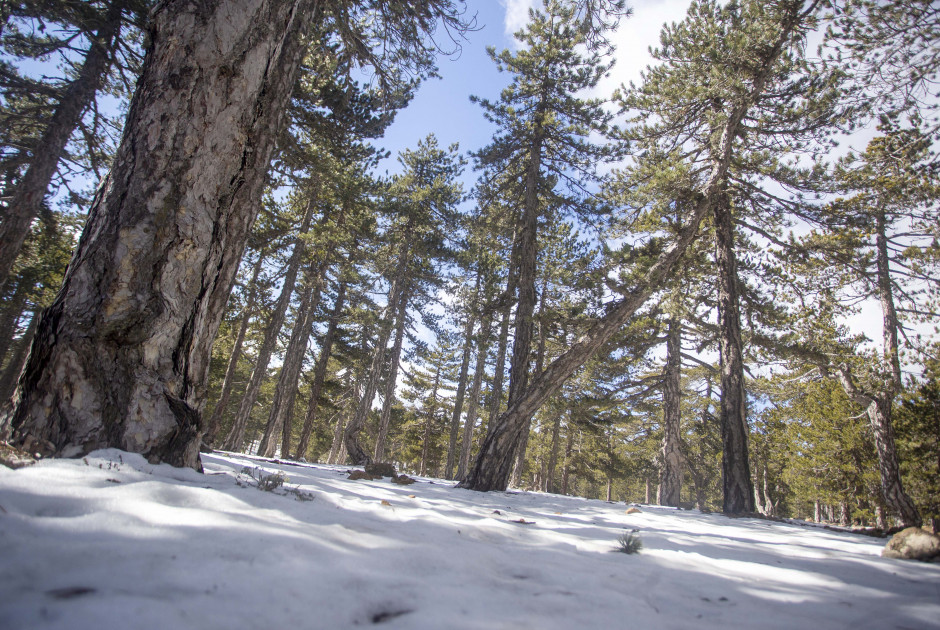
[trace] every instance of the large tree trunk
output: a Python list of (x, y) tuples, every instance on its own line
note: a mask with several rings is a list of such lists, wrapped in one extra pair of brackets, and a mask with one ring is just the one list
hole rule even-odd
[(888, 246), (886, 219), (884, 212), (876, 214), (876, 252), (878, 295), (882, 307), (883, 323), (883, 352), (890, 371), (890, 377), (883, 392), (873, 396), (868, 406), (868, 412), (878, 453), (882, 488), (887, 504), (897, 512), (903, 525), (919, 527), (923, 521), (913, 501), (904, 490), (901, 477), (899, 460), (896, 448), (892, 416), (893, 402), (902, 386), (899, 344), (898, 337), (899, 323), (894, 301)]
[[(540, 175), (542, 142), (540, 129), (537, 129), (535, 139), (528, 155), (529, 160), (525, 177), (525, 193), (523, 213), (520, 222), (517, 257), (518, 263), (518, 279), (517, 283), (518, 297), (513, 329), (513, 343), (510, 370), (508, 405), (511, 406), (521, 397), (527, 386), (529, 374), (529, 361), (534, 325), (533, 318), (537, 298), (535, 285), (536, 279), (536, 265), (538, 250), (537, 233), (539, 210), (538, 179)], [(534, 115), (538, 122), (541, 117), (541, 109)]]
[(407, 301), (402, 299), (396, 316), (397, 324), (391, 352), (389, 359), (389, 369), (386, 381), (379, 425), (379, 429), (374, 452), (375, 461), (383, 461), (386, 440), (388, 433), (391, 411), (395, 398), (395, 390), (404, 337), (407, 323)]
[(260, 205), (266, 172), (296, 77), (303, 49), (301, 39), (316, 0), (218, 0), (214, 3), (168, 0), (159, 4), (151, 17), (151, 43), (112, 169), (95, 196), (88, 220), (58, 296), (42, 318), (19, 386), (12, 420), (16, 445), (48, 455), (77, 456), (102, 447), (117, 447), (173, 464), (199, 468), (200, 421), (211, 349), (252, 223)]
[(657, 501), (659, 505), (671, 506), (675, 507), (679, 505), (682, 485), (683, 459), (681, 450), (680, 427), (681, 336), (681, 322), (675, 317), (671, 317), (668, 324), (666, 361), (663, 377), (663, 424), (664, 432), (662, 444), (662, 466), (659, 483)]
[(473, 434), (476, 422), (479, 404), (479, 399), (488, 351), (489, 338), (491, 333), (492, 316), (488, 312), (483, 318), (477, 343), (477, 358), (470, 392), (467, 412), (461, 445), (461, 454), (458, 465), (457, 480), (463, 480), (469, 467), (473, 443)]
[(866, 407), (873, 433), (878, 456), (882, 491), (887, 505), (897, 513), (903, 525), (907, 527), (922, 525), (922, 519), (915, 505), (903, 487), (892, 419), (893, 402), (902, 384), (899, 355), (898, 332), (899, 324), (894, 303), (886, 229), (886, 218), (883, 212), (876, 214), (876, 290), (882, 307), (883, 321), (883, 355), (888, 367), (888, 374), (880, 391), (865, 391), (855, 381), (848, 367), (844, 365), (837, 367), (839, 379), (846, 393), (857, 403)]
[(919, 527), (922, 523), (921, 517), (913, 501), (903, 488), (892, 420), (892, 400), (878, 397), (872, 399), (867, 408), (878, 456), (882, 491), (887, 505), (898, 513), (901, 523), (906, 527)]
[(295, 456), (295, 460), (306, 456), (312, 431), (315, 423), (319, 400), (325, 380), (328, 365), (344, 305), (347, 284), (344, 279), (338, 286), (337, 294), (328, 324), (328, 328), (323, 340), (314, 370), (314, 377), (311, 386), (307, 412)]
[(259, 252), (257, 260), (253, 268), (248, 288), (248, 294), (241, 317), (241, 321), (238, 329), (224, 377), (219, 398), (207, 424), (206, 433), (203, 440), (205, 444), (213, 445), (221, 425), (222, 419), (230, 399), (237, 371), (238, 363), (241, 358), (243, 345), (254, 309), (258, 290), (258, 278), (265, 258), (263, 252)]
[(38, 214), (69, 139), (81, 120), (82, 116), (103, 84), (110, 67), (119, 38), (124, 9), (127, 4), (126, 0), (112, 0), (101, 24), (93, 37), (77, 76), (66, 88), (46, 128), (32, 150), (27, 169), (14, 191), (0, 227), (0, 287), (6, 282), (28, 234), (30, 225)]
[(281, 290), (265, 330), (263, 338), (248, 385), (242, 398), (232, 427), (224, 442), (224, 449), (232, 451), (240, 451), (243, 447), (245, 435), (251, 412), (256, 402), (264, 380), (267, 376), (267, 369), (272, 355), (277, 345), (278, 338), (283, 325), (306, 249), (305, 235), (309, 231), (315, 204), (313, 198), (307, 203), (298, 235), (294, 240), (293, 249), (287, 265)]
[(723, 446), (722, 470), (723, 512), (730, 514), (753, 512), (755, 508), (753, 487), (748, 458), (748, 428), (746, 410), (746, 396), (744, 378), (737, 271), (733, 240), (733, 220), (727, 195), (723, 195), (714, 208), (715, 233), (715, 253), (718, 276), (717, 280), (721, 385), (721, 399), (720, 422)]
[[(473, 346), (473, 330), (476, 320), (476, 312), (470, 312), (464, 332), (464, 346), (458, 380), (454, 407), (451, 418), (448, 445), (447, 457), (445, 469), (445, 478), (454, 479), (454, 465), (457, 458), (457, 443), (459, 432), (460, 422), (466, 391), (470, 358)], [(479, 288), (479, 276), (476, 284)]]

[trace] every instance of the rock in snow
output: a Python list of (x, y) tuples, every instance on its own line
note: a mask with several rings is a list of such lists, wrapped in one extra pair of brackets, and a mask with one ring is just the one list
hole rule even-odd
[(940, 537), (917, 527), (909, 527), (894, 535), (882, 552), (882, 556), (888, 558), (921, 560), (923, 561), (940, 560)]

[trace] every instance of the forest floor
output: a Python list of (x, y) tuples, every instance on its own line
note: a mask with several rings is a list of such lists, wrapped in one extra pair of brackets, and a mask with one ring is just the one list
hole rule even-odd
[[(419, 477), (414, 485), (398, 486), (388, 479), (348, 481), (349, 467), (274, 463), (226, 453), (203, 455), (205, 474), (148, 463), (139, 456), (109, 449), (78, 460), (50, 460), (16, 471), (0, 467), (0, 628), (11, 630), (69, 629), (334, 629), (353, 628), (499, 629), (693, 628), (697, 630), (738, 628), (911, 629), (940, 628), (940, 565), (880, 558), (885, 540), (795, 524), (647, 506), (628, 514), (629, 505), (530, 492), (481, 493), (455, 488), (451, 482)], [(619, 537), (634, 530), (644, 546), (637, 554), (617, 553)], [(270, 491), (259, 490), (257, 481), (280, 471), (290, 480)]]

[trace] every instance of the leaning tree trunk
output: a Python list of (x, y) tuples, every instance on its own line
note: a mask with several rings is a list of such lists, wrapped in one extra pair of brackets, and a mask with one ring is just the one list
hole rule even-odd
[(919, 527), (922, 523), (921, 517), (914, 503), (903, 487), (892, 420), (892, 399), (882, 397), (873, 397), (867, 408), (877, 450), (882, 491), (887, 505), (898, 513), (901, 523), (906, 527)]
[(528, 421), (541, 405), (563, 385), (566, 380), (608, 340), (612, 337), (672, 272), (678, 260), (696, 235), (703, 216), (712, 205), (710, 195), (703, 195), (696, 207), (687, 225), (673, 244), (662, 253), (640, 284), (611, 306), (606, 315), (600, 318), (576, 341), (535, 378), (524, 394), (501, 415), (481, 446), (480, 454), (466, 480), (461, 483), (461, 487), (482, 491), (506, 489), (509, 481), (515, 449), (528, 425)]
[(737, 274), (733, 240), (733, 222), (730, 205), (727, 196), (723, 195), (714, 208), (718, 303), (720, 365), (721, 373), (721, 399), (720, 422), (723, 446), (722, 470), (723, 512), (730, 514), (753, 512), (755, 508), (753, 487), (748, 458), (748, 431), (744, 377)]
[(91, 41), (78, 75), (68, 84), (47, 126), (31, 152), (26, 172), (14, 191), (0, 227), (0, 287), (5, 283), (29, 233), (29, 226), (38, 214), (69, 139), (103, 83), (110, 67), (119, 38), (123, 14), (127, 2), (123, 0), (112, 0), (101, 24)]
[(892, 413), (893, 401), (902, 386), (898, 333), (899, 323), (894, 301), (886, 229), (886, 218), (884, 212), (879, 212), (876, 217), (876, 257), (879, 300), (882, 306), (883, 322), (883, 351), (890, 370), (890, 379), (885, 391), (873, 396), (868, 406), (868, 413), (878, 453), (882, 490), (887, 504), (899, 514), (901, 522), (906, 526), (921, 526), (922, 519), (913, 501), (903, 487), (893, 427)]
[(683, 457), (681, 451), (680, 428), (680, 391), (681, 369), (681, 324), (676, 316), (669, 319), (667, 338), (667, 351), (663, 379), (663, 422), (664, 434), (662, 444), (662, 466), (658, 490), (657, 501), (659, 505), (675, 507), (679, 505), (682, 485), (682, 473)]
[(194, 3), (184, 0), (159, 2), (151, 16), (150, 45), (112, 168), (96, 194), (85, 228), (58, 295), (42, 318), (17, 393), (12, 420), (16, 445), (48, 455), (77, 456), (102, 447), (117, 447), (173, 464), (199, 468), (200, 419), (212, 346), (250, 229), (259, 207), (266, 173), (303, 53), (302, 38), (316, 0), (222, 0)]
[(609, 307), (606, 314), (598, 319), (586, 332), (534, 379), (530, 386), (498, 419), (490, 429), (471, 472), (460, 486), (480, 491), (505, 490), (508, 484), (515, 450), (530, 419), (544, 401), (558, 390), (571, 375), (620, 329), (623, 325), (662, 284), (673, 271), (679, 259), (697, 235), (702, 218), (716, 205), (719, 189), (719, 182), (723, 181), (731, 155), (732, 139), (747, 108), (742, 106), (730, 116), (720, 139), (721, 159), (715, 162), (709, 177), (690, 214), (687, 225), (681, 229), (674, 243), (661, 254), (640, 282)]
[(208, 445), (213, 445), (221, 425), (221, 421), (230, 399), (237, 371), (237, 367), (242, 355), (242, 349), (254, 308), (258, 290), (257, 282), (264, 260), (264, 252), (259, 252), (258, 259), (254, 266), (248, 288), (248, 296), (241, 316), (241, 320), (223, 380), (220, 395), (207, 424), (206, 433), (203, 440)]
[(316, 420), (320, 397), (325, 380), (328, 364), (337, 332), (340, 316), (344, 306), (347, 283), (344, 279), (338, 287), (337, 294), (330, 317), (326, 334), (323, 340), (314, 370), (314, 376), (310, 391), (310, 397), (303, 427), (295, 455), (295, 460), (306, 456), (312, 431)]
[(309, 230), (315, 204), (312, 198), (307, 204), (298, 236), (294, 240), (293, 248), (284, 277), (281, 290), (265, 330), (252, 373), (240, 403), (233, 425), (224, 441), (224, 449), (231, 451), (238, 451), (242, 449), (246, 430), (252, 409), (258, 398), (263, 382), (267, 375), (267, 369), (272, 355), (276, 347), (279, 335), (283, 325), (306, 249), (304, 237)]

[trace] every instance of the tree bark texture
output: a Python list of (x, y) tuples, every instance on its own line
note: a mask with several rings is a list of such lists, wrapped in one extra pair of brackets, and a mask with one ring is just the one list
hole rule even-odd
[(329, 360), (332, 353), (332, 347), (336, 337), (340, 317), (343, 311), (347, 284), (345, 280), (340, 282), (332, 311), (329, 320), (327, 331), (322, 342), (314, 373), (306, 415), (300, 438), (295, 455), (295, 460), (306, 456), (312, 431), (316, 420), (320, 397), (325, 380)]
[(48, 455), (78, 456), (98, 448), (117, 447), (180, 466), (201, 467), (198, 452), (207, 375), (212, 346), (245, 244), (260, 203), (266, 172), (296, 77), (303, 49), (301, 40), (316, 0), (220, 0), (195, 3), (185, 0), (161, 1), (151, 17), (151, 42), (111, 171), (97, 191), (84, 231), (58, 296), (42, 317), (18, 391), (13, 420), (16, 445)]
[(733, 514), (755, 511), (754, 491), (748, 458), (748, 430), (746, 407), (738, 283), (733, 237), (733, 220), (727, 196), (723, 195), (714, 208), (715, 236), (715, 256), (718, 275), (717, 289), (721, 383), (720, 422), (723, 447), (722, 468), (723, 512)]
[[(523, 211), (520, 221), (519, 240), (518, 250), (516, 254), (518, 261), (518, 279), (517, 283), (518, 297), (513, 328), (513, 343), (510, 364), (510, 372), (508, 402), (510, 406), (521, 396), (527, 387), (529, 374), (529, 363), (534, 325), (533, 318), (536, 302), (536, 264), (538, 251), (537, 234), (539, 210), (538, 182), (540, 173), (542, 142), (539, 123), (534, 141), (529, 153), (529, 158), (525, 178), (525, 195)], [(537, 121), (541, 121), (541, 106), (535, 116)]]
[(675, 507), (679, 505), (683, 478), (683, 456), (681, 450), (680, 427), (681, 353), (681, 323), (677, 318), (671, 317), (668, 324), (666, 359), (663, 376), (663, 418), (662, 465), (657, 496), (658, 505)]
[(208, 422), (206, 431), (203, 441), (210, 446), (214, 444), (216, 437), (221, 426), (222, 419), (229, 402), (237, 372), (238, 363), (241, 358), (243, 345), (254, 309), (257, 297), (258, 279), (264, 260), (264, 254), (260, 252), (258, 258), (253, 268), (251, 278), (249, 282), (247, 299), (243, 310), (239, 327), (224, 377), (219, 397)]
[(894, 303), (886, 228), (885, 214), (881, 212), (876, 215), (876, 291), (882, 307), (883, 323), (883, 355), (888, 368), (881, 391), (864, 391), (855, 381), (847, 366), (838, 366), (837, 373), (844, 390), (857, 403), (866, 407), (872, 429), (878, 457), (881, 486), (885, 501), (898, 515), (904, 527), (921, 526), (922, 519), (914, 503), (903, 487), (893, 425), (893, 402), (902, 385), (899, 355), (898, 334), (899, 323)]
[(303, 238), (309, 230), (315, 203), (311, 200), (306, 207), (298, 235), (294, 240), (293, 247), (287, 266), (279, 295), (267, 324), (251, 376), (241, 401), (232, 427), (224, 442), (224, 449), (237, 452), (243, 448), (244, 439), (251, 412), (256, 402), (264, 380), (267, 376), (267, 369), (272, 355), (277, 345), (278, 338), (283, 325), (306, 249), (306, 242)]
[(0, 227), (0, 287), (7, 281), (30, 230), (31, 223), (38, 215), (68, 141), (97, 92), (102, 86), (110, 67), (120, 34), (126, 0), (112, 0), (102, 23), (93, 37), (77, 76), (66, 88), (37, 144), (32, 148), (26, 172), (16, 187)]

